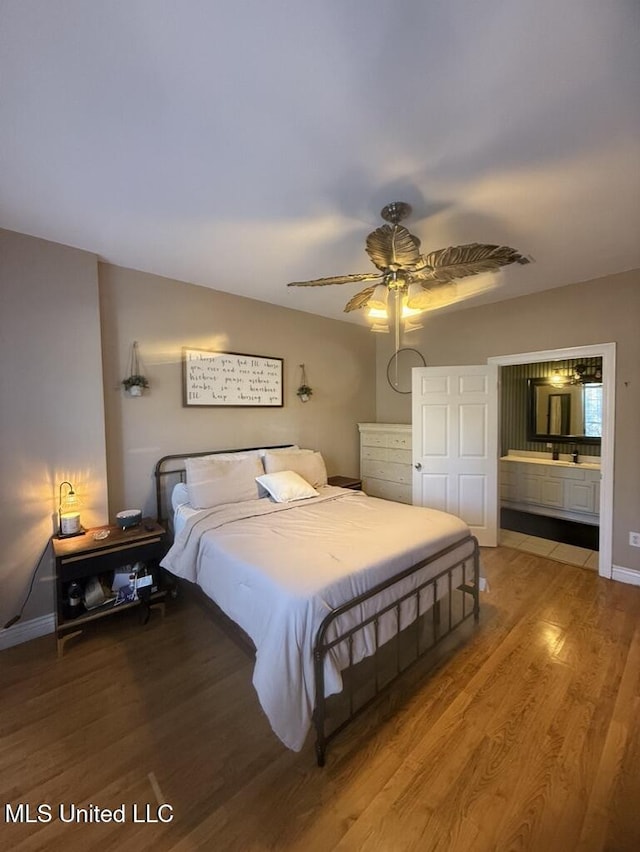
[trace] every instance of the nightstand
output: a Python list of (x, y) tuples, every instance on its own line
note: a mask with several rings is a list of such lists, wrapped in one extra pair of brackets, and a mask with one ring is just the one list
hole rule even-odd
[(334, 476), (328, 477), (328, 484), (330, 485), (358, 491), (362, 489), (362, 485), (361, 480), (356, 478), (338, 475)]
[[(164, 599), (167, 592), (162, 588), (160, 562), (168, 548), (166, 530), (153, 519), (143, 519), (139, 525), (125, 530), (113, 525), (90, 529), (83, 535), (64, 539), (52, 538), (55, 560), (56, 630), (58, 657), (63, 655), (65, 642), (81, 633), (85, 625), (142, 604), (150, 609), (159, 608), (164, 617)], [(64, 606), (69, 583), (76, 581), (82, 586), (91, 577), (107, 578), (108, 587), (115, 571), (139, 562), (143, 563), (154, 579), (146, 601), (137, 600), (116, 605), (111, 601), (89, 610), (82, 609), (81, 615), (69, 617)], [(95, 535), (106, 531), (109, 535), (96, 540)]]

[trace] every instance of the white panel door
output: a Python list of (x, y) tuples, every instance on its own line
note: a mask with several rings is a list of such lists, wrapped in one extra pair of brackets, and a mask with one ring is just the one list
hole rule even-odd
[(480, 366), (414, 368), (412, 372), (413, 503), (443, 510), (462, 517), (482, 546), (497, 546), (498, 491), (497, 486), (498, 469), (497, 398), (498, 368), (494, 363)]

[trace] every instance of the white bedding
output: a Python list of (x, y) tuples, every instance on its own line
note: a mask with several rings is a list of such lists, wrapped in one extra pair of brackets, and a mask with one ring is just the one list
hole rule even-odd
[[(252, 639), (257, 649), (253, 681), (260, 701), (275, 733), (291, 750), (301, 750), (311, 723), (315, 688), (312, 650), (320, 623), (331, 609), (464, 537), (469, 530), (462, 520), (446, 513), (369, 497), (362, 493), (324, 486), (317, 497), (291, 504), (276, 504), (266, 498), (197, 511), (183, 504), (176, 509), (176, 540), (161, 565), (176, 575), (198, 584)], [(408, 588), (450, 566), (462, 555), (471, 557), (473, 546), (468, 541), (464, 551), (457, 550), (404, 581)], [(325, 669), (326, 695), (342, 690), (340, 670), (346, 663), (344, 647), (328, 657)], [(372, 652), (370, 637), (360, 633), (354, 648), (354, 662)], [(381, 644), (396, 631), (393, 612), (380, 627)], [(415, 618), (415, 598), (402, 607), (401, 628)], [(390, 600), (397, 599), (397, 585), (383, 594)], [(425, 598), (421, 603), (421, 613), (433, 602)], [(342, 616), (354, 624), (354, 614)]]

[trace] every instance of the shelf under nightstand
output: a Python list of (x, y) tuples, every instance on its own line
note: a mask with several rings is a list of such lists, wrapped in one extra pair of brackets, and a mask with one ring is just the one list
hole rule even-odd
[[(65, 642), (81, 633), (85, 625), (129, 609), (143, 605), (151, 609), (159, 608), (164, 616), (166, 590), (162, 589), (160, 561), (168, 549), (166, 530), (153, 519), (143, 519), (140, 525), (124, 530), (117, 526), (110, 525), (87, 530), (84, 535), (62, 539), (56, 537), (52, 539), (55, 562), (56, 584), (56, 630), (58, 657), (63, 655)], [(92, 577), (109, 574), (124, 566), (141, 562), (151, 569), (157, 588), (146, 601), (139, 600), (115, 606), (109, 602), (85, 612), (74, 618), (65, 617), (64, 594), (66, 586), (74, 580), (82, 581)], [(102, 530), (108, 530), (108, 536), (97, 541), (93, 535)]]

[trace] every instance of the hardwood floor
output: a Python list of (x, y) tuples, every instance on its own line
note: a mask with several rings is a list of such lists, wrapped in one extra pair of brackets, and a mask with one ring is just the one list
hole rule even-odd
[[(526, 850), (623, 852), (640, 849), (640, 588), (604, 581), (592, 572), (504, 547), (482, 552), (489, 589), (483, 596), (480, 624), (470, 628), (456, 652), (441, 656), (430, 673), (415, 670), (331, 744), (325, 769), (316, 768), (311, 741), (299, 755), (286, 750), (272, 734), (251, 686), (251, 662), (201, 606), (186, 598), (168, 606), (165, 622), (156, 617), (142, 629), (134, 613), (125, 613), (68, 646), (64, 659), (57, 660), (52, 636), (0, 653), (0, 790), (0, 848), (16, 850), (253, 850), (411, 850), (452, 852)], [(70, 805), (112, 808), (125, 804), (126, 823), (66, 824), (57, 817), (60, 804), (68, 817)], [(19, 802), (52, 807), (50, 823), (7, 824), (5, 802), (15, 810)], [(133, 822), (132, 805), (138, 804), (138, 817), (154, 816), (159, 800), (174, 808), (171, 824)]]

